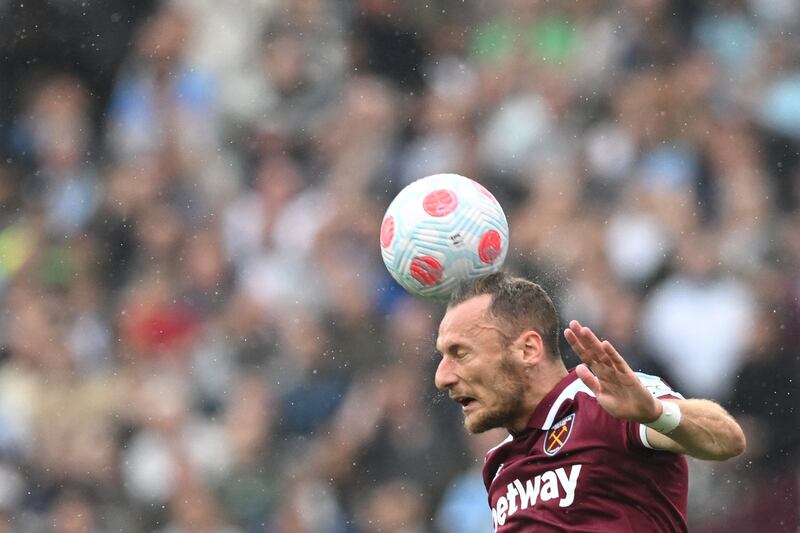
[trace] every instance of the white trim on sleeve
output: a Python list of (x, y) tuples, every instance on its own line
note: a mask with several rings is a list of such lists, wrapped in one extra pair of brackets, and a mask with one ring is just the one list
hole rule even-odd
[(640, 439), (643, 445), (647, 448), (652, 449), (656, 449), (650, 444), (646, 434), (648, 427), (642, 424), (639, 424), (639, 433)]
[(671, 396), (677, 399), (685, 399), (683, 395), (675, 391), (668, 385), (660, 377), (647, 374), (640, 372), (635, 372), (635, 374), (642, 384), (657, 398), (665, 396)]

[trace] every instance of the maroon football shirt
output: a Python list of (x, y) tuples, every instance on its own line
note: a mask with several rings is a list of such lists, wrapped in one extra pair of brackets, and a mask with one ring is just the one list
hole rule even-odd
[[(652, 449), (646, 439), (644, 425), (615, 418), (607, 413), (573, 370), (539, 403), (525, 431), (511, 436), (486, 454), (483, 475), (496, 532), (560, 531), (581, 532), (687, 532), (686, 515), (688, 475), (686, 459), (681, 455)], [(637, 372), (641, 381), (656, 397), (683, 399), (659, 378)]]

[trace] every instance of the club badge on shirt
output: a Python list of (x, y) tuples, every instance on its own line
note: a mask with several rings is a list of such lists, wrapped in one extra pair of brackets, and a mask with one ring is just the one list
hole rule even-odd
[(544, 440), (544, 452), (549, 456), (553, 456), (565, 445), (571, 434), (572, 429), (575, 417), (575, 413), (573, 413), (554, 424), (548, 431)]

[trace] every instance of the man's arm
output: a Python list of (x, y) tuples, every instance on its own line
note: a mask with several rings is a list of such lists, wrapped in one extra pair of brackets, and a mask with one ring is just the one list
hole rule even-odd
[[(592, 390), (601, 406), (613, 416), (646, 424), (656, 421), (663, 412), (662, 401), (655, 398), (641, 382), (630, 367), (608, 341), (600, 341), (590, 329), (573, 320), (563, 334), (583, 363), (577, 367), (576, 371), (581, 380)], [(646, 436), (651, 447), (658, 449), (687, 454), (701, 459), (724, 460), (743, 453), (746, 444), (744, 434), (738, 423), (720, 406), (708, 400), (691, 399), (687, 400), (663, 400), (675, 402), (680, 409), (680, 423), (666, 435), (647, 427)]]
[(675, 429), (667, 434), (663, 434), (651, 428), (646, 428), (646, 435), (649, 445), (656, 449), (688, 454), (699, 459), (714, 460), (725, 460), (743, 453), (746, 445), (744, 433), (738, 423), (718, 404), (709, 400), (689, 399), (687, 400), (671, 400), (679, 406), (681, 411), (681, 422)]

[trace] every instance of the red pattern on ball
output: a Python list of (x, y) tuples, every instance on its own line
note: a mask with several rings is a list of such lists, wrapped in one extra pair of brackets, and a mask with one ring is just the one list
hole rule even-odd
[(499, 255), (502, 247), (502, 239), (499, 233), (494, 230), (489, 230), (483, 234), (479, 242), (478, 251), (481, 261), (487, 264), (493, 263)]
[(481, 193), (489, 198), (494, 201), (496, 201), (495, 198), (491, 192), (485, 187), (481, 184), (477, 182), (473, 181), (473, 182), (475, 186)]
[(423, 201), (423, 208), (430, 216), (437, 217), (441, 217), (452, 213), (458, 205), (458, 198), (452, 191), (445, 189), (439, 189), (431, 192), (426, 195)]
[(431, 286), (437, 283), (440, 279), (443, 273), (443, 267), (436, 259), (430, 256), (417, 256), (411, 261), (410, 271), (411, 275), (424, 286)]
[(383, 221), (381, 226), (380, 235), (380, 240), (382, 248), (387, 248), (391, 243), (394, 237), (395, 231), (395, 222), (393, 216), (387, 216)]

